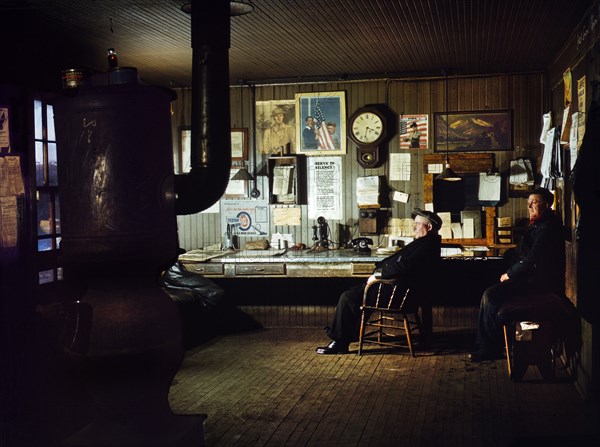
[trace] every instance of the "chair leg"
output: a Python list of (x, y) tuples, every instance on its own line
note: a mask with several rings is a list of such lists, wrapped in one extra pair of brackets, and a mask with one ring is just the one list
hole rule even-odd
[(505, 346), (505, 350), (507, 361), (508, 375), (510, 379), (511, 377), (511, 366), (512, 368), (511, 361), (509, 343), (508, 332), (507, 325), (503, 325), (504, 338)]
[(412, 342), (411, 331), (410, 324), (411, 324), (407, 316), (407, 314), (403, 314), (403, 320), (405, 333), (409, 349), (411, 356), (415, 357), (414, 356), (414, 352)]
[(359, 334), (359, 340), (358, 355), (362, 357), (363, 344), (363, 340), (366, 322), (365, 320), (366, 316), (366, 312), (363, 308), (361, 311), (361, 320)]

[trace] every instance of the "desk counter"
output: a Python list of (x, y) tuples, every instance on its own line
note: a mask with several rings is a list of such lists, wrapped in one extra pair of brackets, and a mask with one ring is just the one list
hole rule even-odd
[[(187, 270), (210, 277), (234, 278), (269, 277), (309, 278), (346, 277), (368, 277), (375, 267), (375, 263), (384, 259), (391, 254), (380, 254), (362, 255), (353, 249), (342, 249), (318, 251), (302, 250), (271, 250), (209, 251), (194, 250), (182, 255), (178, 258)], [(494, 252), (478, 252), (479, 255), (443, 257), (444, 261), (462, 262), (475, 260), (480, 261), (495, 259), (502, 259)]]

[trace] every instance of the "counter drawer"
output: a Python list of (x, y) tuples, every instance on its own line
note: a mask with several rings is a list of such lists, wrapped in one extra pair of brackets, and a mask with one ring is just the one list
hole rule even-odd
[(255, 264), (235, 264), (235, 274), (240, 276), (249, 275), (285, 275), (286, 271), (285, 264), (283, 263), (267, 263), (259, 263)]
[(201, 274), (213, 274), (222, 275), (224, 271), (224, 267), (222, 263), (186, 263), (184, 265), (187, 270), (194, 273)]
[(373, 263), (352, 263), (351, 266), (351, 270), (353, 275), (368, 275), (372, 274), (374, 269), (375, 269), (375, 264)]

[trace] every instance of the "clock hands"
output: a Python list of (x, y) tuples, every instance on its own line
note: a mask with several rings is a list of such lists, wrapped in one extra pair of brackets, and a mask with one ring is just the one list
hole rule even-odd
[(373, 132), (376, 134), (375, 137), (379, 136), (380, 132), (378, 130), (374, 129), (371, 128), (367, 126), (365, 129), (364, 136), (365, 140), (367, 138), (369, 138), (369, 132)]

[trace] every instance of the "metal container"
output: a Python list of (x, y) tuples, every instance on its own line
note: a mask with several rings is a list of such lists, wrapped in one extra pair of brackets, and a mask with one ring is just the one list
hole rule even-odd
[(62, 248), (65, 263), (78, 266), (103, 264), (107, 269), (133, 263), (148, 265), (165, 265), (176, 259), (178, 247), (174, 206), (173, 171), (170, 113), (170, 104), (175, 94), (170, 90), (139, 84), (136, 77), (130, 77), (129, 81), (116, 84), (94, 82), (81, 84), (77, 96), (61, 99), (54, 106), (59, 159), (60, 200), (62, 208)]

